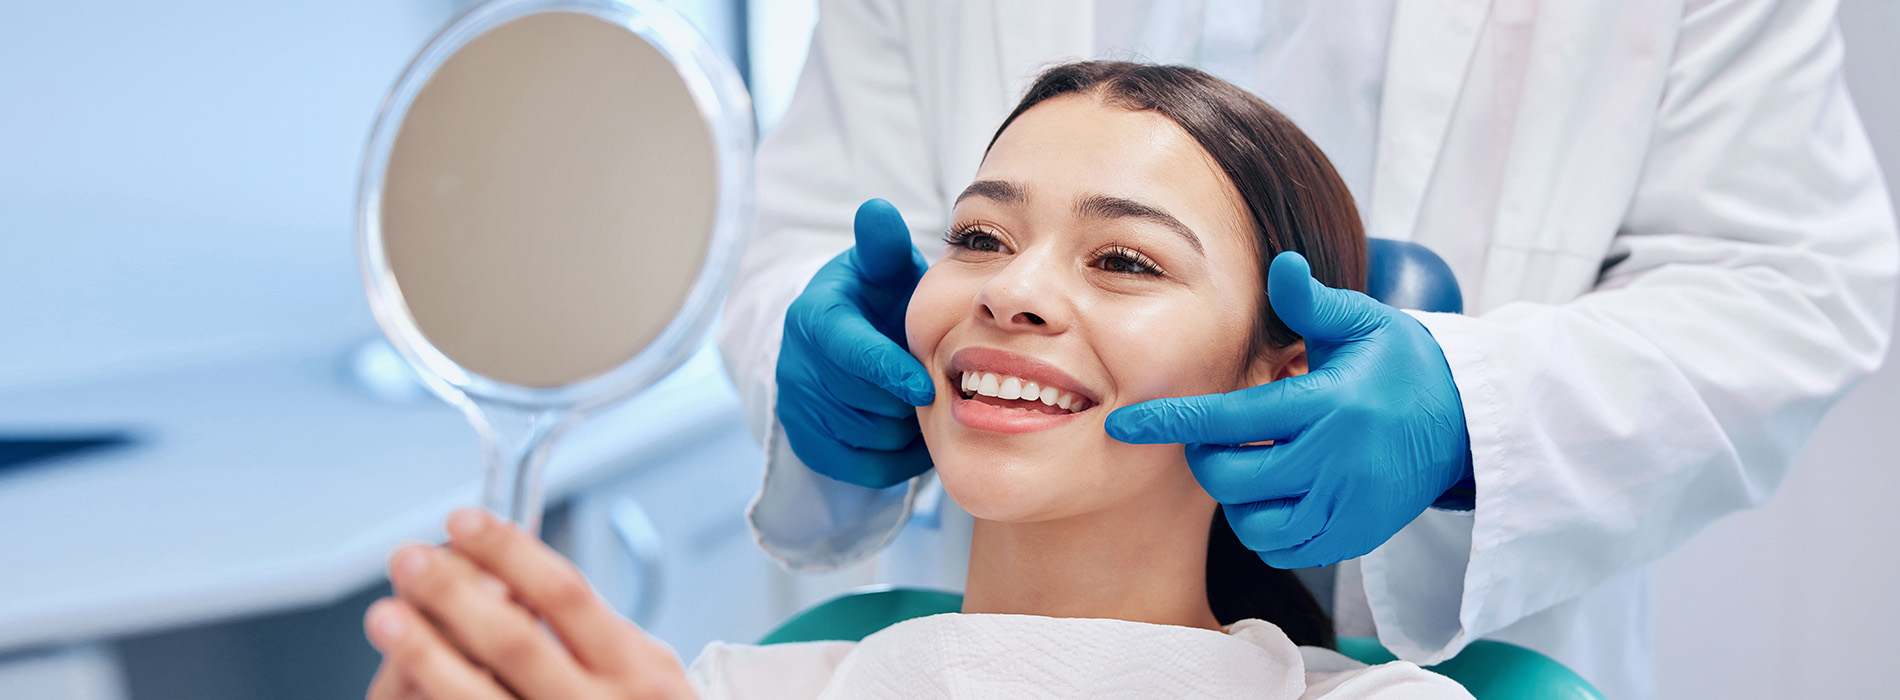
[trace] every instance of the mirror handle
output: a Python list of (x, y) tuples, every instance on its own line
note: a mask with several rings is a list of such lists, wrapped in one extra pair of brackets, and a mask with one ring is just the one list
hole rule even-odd
[(644, 508), (632, 497), (622, 497), (611, 506), (608, 513), (609, 524), (627, 553), (634, 575), (635, 592), (630, 603), (626, 608), (628, 618), (638, 626), (647, 627), (658, 609), (662, 596), (664, 562), (661, 536)]
[(483, 506), (497, 517), (514, 524), (525, 532), (538, 535), (543, 506), (542, 476), (556, 440), (573, 422), (574, 414), (560, 410), (525, 409), (469, 397), (464, 407), (466, 413), (481, 435), (487, 470), (482, 500)]

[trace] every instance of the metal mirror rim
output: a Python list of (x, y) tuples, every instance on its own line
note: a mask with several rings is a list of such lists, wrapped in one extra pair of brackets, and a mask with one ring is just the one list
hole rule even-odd
[[(651, 0), (497, 0), (469, 9), (432, 38), (405, 69), (378, 114), (364, 158), (357, 202), (358, 253), (373, 315), (398, 351), (434, 392), (458, 406), (474, 398), (526, 408), (566, 408), (577, 412), (622, 398), (648, 386), (689, 359), (711, 327), (715, 308), (734, 274), (751, 214), (753, 126), (750, 98), (736, 69), (679, 14)], [(488, 30), (518, 18), (546, 12), (576, 12), (618, 25), (652, 45), (678, 70), (709, 131), (716, 154), (717, 206), (706, 258), (678, 312), (646, 348), (611, 371), (574, 383), (553, 387), (528, 387), (500, 381), (468, 371), (443, 354), (423, 336), (402, 297), (384, 252), (381, 219), (381, 196), (390, 154), (409, 108), (435, 71), (462, 47)]]

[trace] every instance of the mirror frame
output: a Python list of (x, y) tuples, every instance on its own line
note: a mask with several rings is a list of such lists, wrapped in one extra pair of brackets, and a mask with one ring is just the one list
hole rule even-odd
[[(380, 110), (365, 153), (357, 201), (358, 252), (372, 312), (392, 344), (432, 391), (466, 410), (471, 398), (528, 410), (564, 410), (575, 414), (631, 396), (677, 368), (696, 351), (712, 326), (719, 305), (736, 269), (750, 223), (754, 134), (752, 106), (744, 84), (733, 66), (678, 13), (651, 0), (494, 0), (467, 10), (431, 39), (404, 71)], [(532, 387), (503, 382), (466, 370), (432, 345), (418, 329), (386, 258), (382, 225), (382, 195), (388, 161), (400, 128), (418, 94), (440, 67), (463, 46), (489, 30), (515, 19), (547, 12), (575, 12), (618, 25), (657, 49), (679, 72), (709, 132), (716, 156), (717, 205), (706, 257), (682, 305), (658, 335), (641, 351), (608, 372), (562, 386)], [(629, 124), (638, 122), (638, 115), (628, 115)]]

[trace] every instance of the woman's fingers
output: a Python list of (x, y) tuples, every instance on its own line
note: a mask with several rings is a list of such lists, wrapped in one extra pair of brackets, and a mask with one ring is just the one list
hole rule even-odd
[(367, 694), (367, 700), (430, 700), (393, 662), (385, 662), (380, 666)]
[(419, 695), (431, 698), (452, 698), (472, 700), (510, 700), (512, 696), (501, 688), (490, 676), (478, 669), (445, 641), (418, 612), (402, 601), (384, 598), (370, 607), (365, 619), (367, 635), (372, 643), (384, 654), (387, 666), (394, 664), (393, 673), (406, 679), (412, 684), (410, 697)]
[(507, 588), (453, 551), (416, 544), (397, 551), (390, 562), (391, 579), (403, 600), (435, 621), (437, 630), (472, 660), (482, 665), (513, 689), (531, 698), (575, 697), (584, 682), (583, 671), (559, 642), (546, 633), (529, 612), (509, 599)]
[(407, 700), (412, 687), (408, 680), (404, 677), (394, 664), (385, 662), (378, 668), (366, 695), (366, 700)]
[(501, 580), (520, 601), (544, 619), (585, 667), (602, 671), (644, 667), (657, 662), (649, 657), (662, 657), (670, 667), (679, 667), (671, 652), (643, 635), (599, 599), (578, 569), (550, 548), (515, 527), (500, 522), (478, 509), (463, 509), (451, 515), (448, 524), (452, 548)]

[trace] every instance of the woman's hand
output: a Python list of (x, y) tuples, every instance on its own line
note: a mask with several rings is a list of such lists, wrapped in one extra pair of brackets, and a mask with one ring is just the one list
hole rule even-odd
[(389, 568), (397, 597), (375, 602), (365, 615), (368, 638), (386, 657), (368, 693), (371, 700), (436, 699), (695, 698), (676, 656), (599, 600), (577, 568), (536, 539), (475, 509), (464, 509), (449, 517), (450, 545), (443, 547), (412, 545), (396, 551)]

